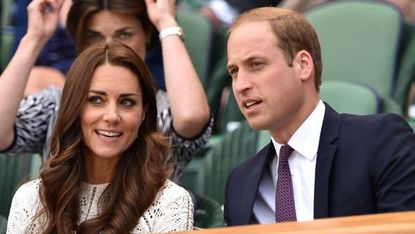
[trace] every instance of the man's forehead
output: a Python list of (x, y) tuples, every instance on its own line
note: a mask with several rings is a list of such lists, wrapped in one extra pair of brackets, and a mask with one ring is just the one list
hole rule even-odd
[(257, 49), (269, 46), (273, 47), (277, 45), (278, 41), (271, 29), (271, 27), (265, 22), (259, 22), (262, 24), (250, 24), (242, 25), (234, 30), (229, 36), (227, 46), (228, 52), (241, 52), (241, 50), (250, 49)]
[(240, 23), (233, 28), (230, 34), (231, 36), (233, 32), (238, 31), (251, 31), (251, 29), (253, 34), (256, 30), (256, 28), (261, 27), (270, 29), (270, 24), (268, 21), (262, 20), (252, 20), (248, 21), (245, 21)]

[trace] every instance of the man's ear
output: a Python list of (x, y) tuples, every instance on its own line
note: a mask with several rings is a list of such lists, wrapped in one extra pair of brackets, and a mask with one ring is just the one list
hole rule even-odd
[(304, 80), (308, 79), (313, 76), (312, 75), (314, 71), (314, 65), (313, 60), (309, 52), (305, 51), (306, 50), (302, 50), (298, 52), (297, 53), (293, 62), (295, 68), (296, 68), (301, 79)]

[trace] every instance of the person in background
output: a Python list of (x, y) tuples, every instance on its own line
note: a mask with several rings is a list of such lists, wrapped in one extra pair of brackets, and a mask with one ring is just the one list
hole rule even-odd
[(389, 2), (393, 4), (398, 7), (398, 8), (402, 13), (406, 21), (411, 23), (415, 23), (415, 0), (386, 0)]
[(168, 169), (165, 163), (169, 145), (168, 139), (157, 130), (157, 109), (155, 88), (150, 74), (141, 58), (131, 49), (119, 42), (110, 42), (106, 44), (93, 46), (80, 53), (69, 71), (62, 93), (61, 105), (52, 137), (51, 155), (41, 170), (40, 178), (22, 185), (14, 195), (8, 220), (7, 233), (155, 233), (192, 230), (193, 220), (193, 207), (191, 198), (187, 191), (168, 180)]
[(204, 7), (201, 8), (200, 12), (208, 18), (212, 23), (215, 27), (220, 28), (224, 27), (227, 28), (239, 14), (251, 9), (266, 6), (275, 6), (279, 4), (282, 0), (262, 0), (258, 1), (230, 0), (209, 0)]
[(260, 151), (235, 169), (229, 175), (225, 193), (224, 214), (227, 226), (257, 223), (269, 223), (295, 221), (306, 221), (321, 218), (411, 210), (415, 210), (415, 136), (413, 131), (403, 118), (398, 115), (389, 113), (374, 115), (360, 116), (349, 114), (339, 114), (320, 99), (319, 88), (321, 83), (322, 61), (319, 41), (315, 30), (302, 14), (286, 9), (272, 7), (256, 8), (241, 15), (230, 28), (227, 47), (228, 57), (228, 70), (232, 78), (232, 88), (239, 107), (251, 127), (258, 130), (268, 130), (272, 138), (271, 142)]
[(209, 0), (205, 6), (201, 8), (201, 13), (207, 17), (211, 21), (214, 26), (219, 27), (229, 27), (237, 16), (242, 13), (255, 8), (270, 6), (277, 6), (283, 8), (291, 9), (296, 11), (303, 12), (308, 9), (315, 5), (323, 3), (330, 0), (262, 0), (258, 1), (248, 0)]
[[(148, 0), (144, 1), (110, 0), (103, 1), (81, 0), (74, 0), (68, 14), (67, 27), (74, 39), (78, 54), (89, 46), (103, 42), (118, 41), (125, 44), (131, 48), (143, 59), (146, 53), (146, 48), (156, 40), (160, 40), (163, 53), (163, 62), (167, 92), (158, 89), (157, 94), (158, 116), (158, 125), (160, 130), (170, 137), (172, 147), (170, 151), (169, 161), (174, 167), (171, 179), (178, 182), (184, 170), (191, 159), (193, 154), (206, 143), (212, 131), (213, 119), (211, 118), (206, 96), (199, 78), (192, 64), (182, 39), (183, 34), (175, 19), (175, 0)], [(53, 33), (58, 22), (59, 12), (62, 2), (56, 3), (52, 0), (34, 0), (37, 4), (28, 7), (29, 20), (27, 33), (22, 39), (14, 57), (0, 78), (0, 117), (0, 149), (9, 153), (42, 152), (45, 159), (49, 156), (49, 139), (60, 103), (61, 89), (54, 87), (49, 88), (29, 96), (21, 102), (25, 86), (31, 69), (40, 51)], [(46, 10), (47, 5), (59, 5), (59, 9), (54, 8)]]
[[(36, 60), (35, 64), (31, 70), (28, 81), (25, 88), (24, 97), (31, 95), (44, 89), (51, 85), (62, 88), (64, 84), (66, 74), (75, 56), (74, 43), (66, 31), (65, 27), (66, 21), (66, 16), (72, 2), (72, 0), (65, 0), (59, 14), (59, 18), (57, 27), (54, 33), (43, 48)], [(13, 28), (14, 42), (11, 49), (11, 53), (14, 54), (18, 46), (20, 41), (25, 34), (27, 27), (28, 17), (26, 9), (31, 0), (13, 0), (11, 27)]]

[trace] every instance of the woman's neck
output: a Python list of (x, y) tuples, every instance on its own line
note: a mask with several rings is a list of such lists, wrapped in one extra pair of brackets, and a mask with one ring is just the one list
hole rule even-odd
[(91, 184), (99, 184), (110, 183), (112, 179), (115, 170), (116, 164), (117, 162), (113, 160), (108, 160), (100, 158), (94, 157), (86, 156), (84, 161), (85, 169), (85, 182)]

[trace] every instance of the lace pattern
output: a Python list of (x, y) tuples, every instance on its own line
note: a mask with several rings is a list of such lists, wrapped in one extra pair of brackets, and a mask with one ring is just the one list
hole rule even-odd
[[(186, 190), (172, 182), (167, 180), (156, 196), (155, 200), (150, 207), (139, 220), (136, 227), (132, 231), (132, 233), (174, 232), (179, 231), (192, 230), (193, 226), (193, 205), (190, 196)], [(38, 193), (41, 183), (39, 179), (26, 183), (19, 188), (14, 196), (8, 220), (7, 233), (41, 233), (45, 223), (45, 217), (40, 217), (33, 222), (31, 221), (40, 207), (40, 203)], [(81, 192), (79, 197), (80, 207), (80, 218), (79, 223), (96, 217), (100, 209), (98, 201), (108, 184), (94, 185), (83, 183), (81, 188)]]

